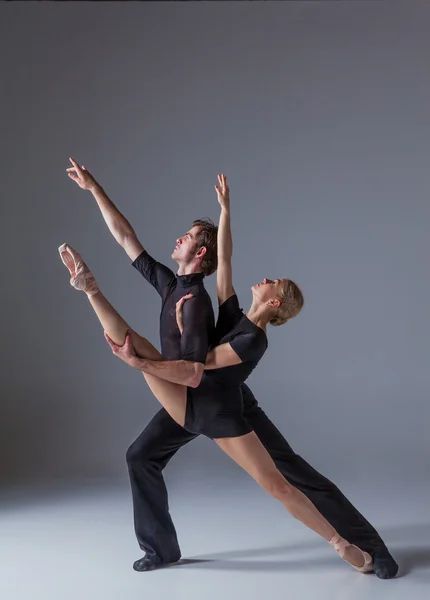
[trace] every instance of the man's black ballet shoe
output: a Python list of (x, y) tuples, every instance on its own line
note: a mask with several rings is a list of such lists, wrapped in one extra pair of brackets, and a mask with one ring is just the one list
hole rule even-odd
[(372, 553), (373, 561), (373, 570), (376, 576), (381, 579), (389, 579), (394, 578), (397, 574), (399, 569), (398, 565), (394, 559), (388, 551), (376, 551)]
[(138, 572), (142, 572), (155, 570), (160, 568), (164, 568), (170, 565), (174, 564), (179, 561), (164, 562), (160, 559), (156, 557), (152, 557), (144, 556), (144, 557), (134, 562), (133, 569)]

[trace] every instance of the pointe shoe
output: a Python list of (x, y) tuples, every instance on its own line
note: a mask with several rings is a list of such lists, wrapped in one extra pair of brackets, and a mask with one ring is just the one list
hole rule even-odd
[(83, 261), (80, 255), (72, 248), (68, 244), (64, 244), (58, 249), (63, 262), (71, 274), (70, 283), (75, 289), (83, 291), (89, 296), (93, 295), (99, 292), (99, 288), (95, 279), (88, 267)]
[[(335, 535), (329, 542), (333, 546), (340, 557), (347, 562), (357, 570), (363, 573), (368, 573), (373, 571), (373, 562), (372, 558), (369, 553), (363, 551), (353, 544), (351, 544), (346, 540), (339, 535)], [(344, 558), (346, 549), (349, 545), (359, 550), (362, 554), (364, 559), (364, 563), (362, 567), (357, 567), (353, 565), (347, 560)]]

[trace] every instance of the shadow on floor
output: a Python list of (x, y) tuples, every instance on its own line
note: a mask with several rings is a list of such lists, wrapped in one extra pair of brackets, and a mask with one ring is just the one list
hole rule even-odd
[[(291, 554), (308, 550), (316, 550), (321, 548), (320, 542), (316, 537), (315, 541), (298, 542), (269, 547), (264, 547), (213, 553), (198, 556), (191, 559), (182, 560), (177, 566), (206, 567), (204, 568), (225, 570), (284, 571), (302, 569), (326, 568), (334, 565), (337, 558), (331, 554), (323, 558), (291, 558)], [(400, 567), (398, 577), (404, 576), (416, 571), (420, 571), (420, 576), (428, 577), (423, 571), (429, 570), (428, 576), (430, 581), (430, 547), (428, 543), (430, 536), (430, 524), (411, 524), (408, 525), (381, 530), (381, 535), (386, 542)], [(289, 556), (284, 560), (267, 561), (269, 556), (278, 556), (285, 553)], [(260, 557), (265, 560), (255, 560), (247, 561), (242, 559)]]
[(339, 558), (329, 553), (327, 557), (319, 558), (309, 558), (278, 560), (254, 560), (250, 561), (242, 560), (226, 560), (222, 558), (214, 559), (184, 559), (175, 564), (168, 568), (175, 568), (188, 567), (207, 570), (215, 570), (241, 572), (264, 572), (268, 573), (272, 572), (305, 571), (325, 571), (328, 569), (335, 568), (339, 562)]

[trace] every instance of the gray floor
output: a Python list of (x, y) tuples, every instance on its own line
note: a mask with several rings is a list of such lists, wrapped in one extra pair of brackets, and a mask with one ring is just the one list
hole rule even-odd
[(133, 537), (130, 496), (126, 485), (111, 486), (89, 483), (58, 489), (9, 490), (3, 497), (0, 516), (1, 543), (0, 548), (0, 597), (8, 600), (39, 599), (47, 600), (96, 599), (215, 599), (259, 598), (330, 599), (408, 598), (415, 600), (429, 598), (430, 580), (430, 514), (428, 508), (429, 489), (413, 487), (413, 493), (405, 486), (390, 489), (377, 483), (365, 492), (351, 485), (344, 491), (377, 527), (401, 565), (401, 575), (393, 581), (381, 581), (374, 576), (357, 573), (339, 559), (326, 543), (286, 514), (283, 508), (243, 477), (233, 483), (229, 480), (207, 480), (202, 487), (189, 480), (171, 486), (170, 501), (181, 542), (184, 561), (181, 565), (150, 573), (138, 574), (131, 569), (132, 562), (141, 555)]

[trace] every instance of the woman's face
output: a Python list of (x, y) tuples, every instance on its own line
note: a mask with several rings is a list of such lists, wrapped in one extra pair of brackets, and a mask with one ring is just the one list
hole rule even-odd
[(287, 280), (285, 279), (276, 279), (272, 280), (268, 278), (264, 278), (263, 281), (251, 287), (253, 296), (257, 298), (260, 302), (265, 303), (269, 302), (271, 300), (275, 301), (277, 300), (280, 305), (279, 299), (281, 294), (281, 290)]

